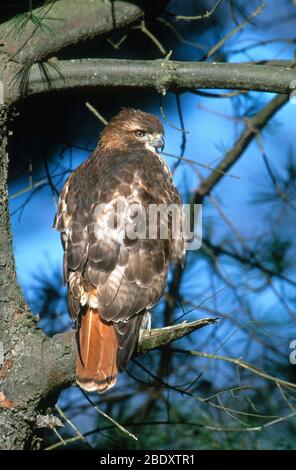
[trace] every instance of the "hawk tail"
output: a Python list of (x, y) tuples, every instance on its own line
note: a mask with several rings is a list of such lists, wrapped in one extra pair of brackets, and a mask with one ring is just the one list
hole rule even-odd
[(81, 314), (77, 337), (78, 354), (76, 368), (76, 381), (80, 387), (89, 392), (95, 391), (102, 394), (116, 383), (118, 369), (117, 368), (117, 359), (118, 341), (114, 325), (101, 319), (98, 310), (87, 307), (85, 311)]

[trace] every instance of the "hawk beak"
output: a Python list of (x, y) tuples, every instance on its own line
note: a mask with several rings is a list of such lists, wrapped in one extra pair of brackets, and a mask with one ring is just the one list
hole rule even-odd
[(154, 138), (151, 145), (158, 151), (158, 148), (162, 153), (164, 146), (164, 140), (162, 136), (156, 136), (158, 137)]

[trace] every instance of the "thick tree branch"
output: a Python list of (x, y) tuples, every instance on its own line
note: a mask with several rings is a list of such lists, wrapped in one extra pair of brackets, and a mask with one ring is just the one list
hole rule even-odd
[[(45, 64), (50, 75), (49, 80), (45, 80), (39, 65), (33, 65), (30, 71), (26, 88), (26, 96), (34, 95), (51, 90), (61, 91), (70, 89), (93, 88), (138, 88), (153, 89), (161, 93), (171, 90), (184, 91), (197, 88), (214, 89), (230, 89), (275, 92), (286, 94), (291, 92), (291, 82), (296, 79), (296, 72), (293, 68), (265, 65), (233, 63), (186, 62), (170, 61), (165, 59), (149, 60), (94, 59), (76, 60), (50, 62)], [(18, 80), (14, 80), (6, 90), (6, 103), (16, 102), (21, 96), (21, 88)]]
[[(118, 0), (114, 1), (90, 0), (58, 0), (51, 4), (35, 9), (26, 15), (33, 15), (41, 21), (39, 26), (28, 16), (28, 21), (22, 26), (21, 34), (16, 34), (16, 23), (9, 21), (0, 26), (0, 42), (5, 43), (2, 52), (20, 63), (32, 63), (46, 59), (58, 53), (67, 47), (117, 30), (128, 26), (144, 17), (146, 7), (151, 8), (149, 0), (133, 2)], [(167, 2), (161, 1), (158, 5), (158, 10)]]

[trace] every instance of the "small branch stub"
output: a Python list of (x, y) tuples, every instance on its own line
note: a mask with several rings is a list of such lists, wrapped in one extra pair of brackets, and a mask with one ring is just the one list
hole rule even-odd
[(197, 320), (189, 323), (185, 322), (175, 325), (162, 328), (156, 328), (149, 331), (148, 330), (144, 331), (141, 342), (138, 347), (138, 355), (147, 353), (151, 349), (162, 347), (171, 342), (181, 338), (189, 334), (194, 331), (210, 324), (215, 324), (220, 318), (205, 318), (203, 319)]

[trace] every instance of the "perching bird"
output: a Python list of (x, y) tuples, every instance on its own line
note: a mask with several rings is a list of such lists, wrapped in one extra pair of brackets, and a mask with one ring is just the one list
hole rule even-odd
[[(97, 147), (87, 160), (72, 173), (66, 182), (60, 195), (54, 226), (60, 232), (64, 253), (63, 269), (64, 281), (68, 287), (68, 303), (71, 316), (76, 323), (78, 352), (76, 371), (76, 382), (87, 391), (104, 392), (115, 384), (118, 372), (123, 371), (136, 349), (143, 329), (147, 327), (149, 311), (160, 299), (165, 289), (169, 263), (183, 260), (185, 243), (183, 235), (172, 237), (172, 216), (157, 218), (156, 236), (149, 236), (149, 230), (155, 228), (149, 218), (144, 226), (145, 237), (138, 235), (138, 227), (134, 236), (126, 236), (127, 229), (134, 231), (136, 223), (140, 226), (147, 220), (139, 217), (139, 210), (134, 210), (135, 205), (147, 210), (161, 204), (167, 206), (174, 204), (181, 209), (181, 199), (173, 182), (171, 173), (166, 163), (156, 150), (163, 147), (163, 126), (158, 118), (148, 113), (124, 107), (110, 122), (103, 131)], [(168, 236), (161, 237), (160, 228), (168, 223)], [(178, 218), (183, 219), (183, 213), (180, 209)], [(122, 206), (118, 212), (118, 204)], [(114, 223), (112, 217), (116, 213)]]

